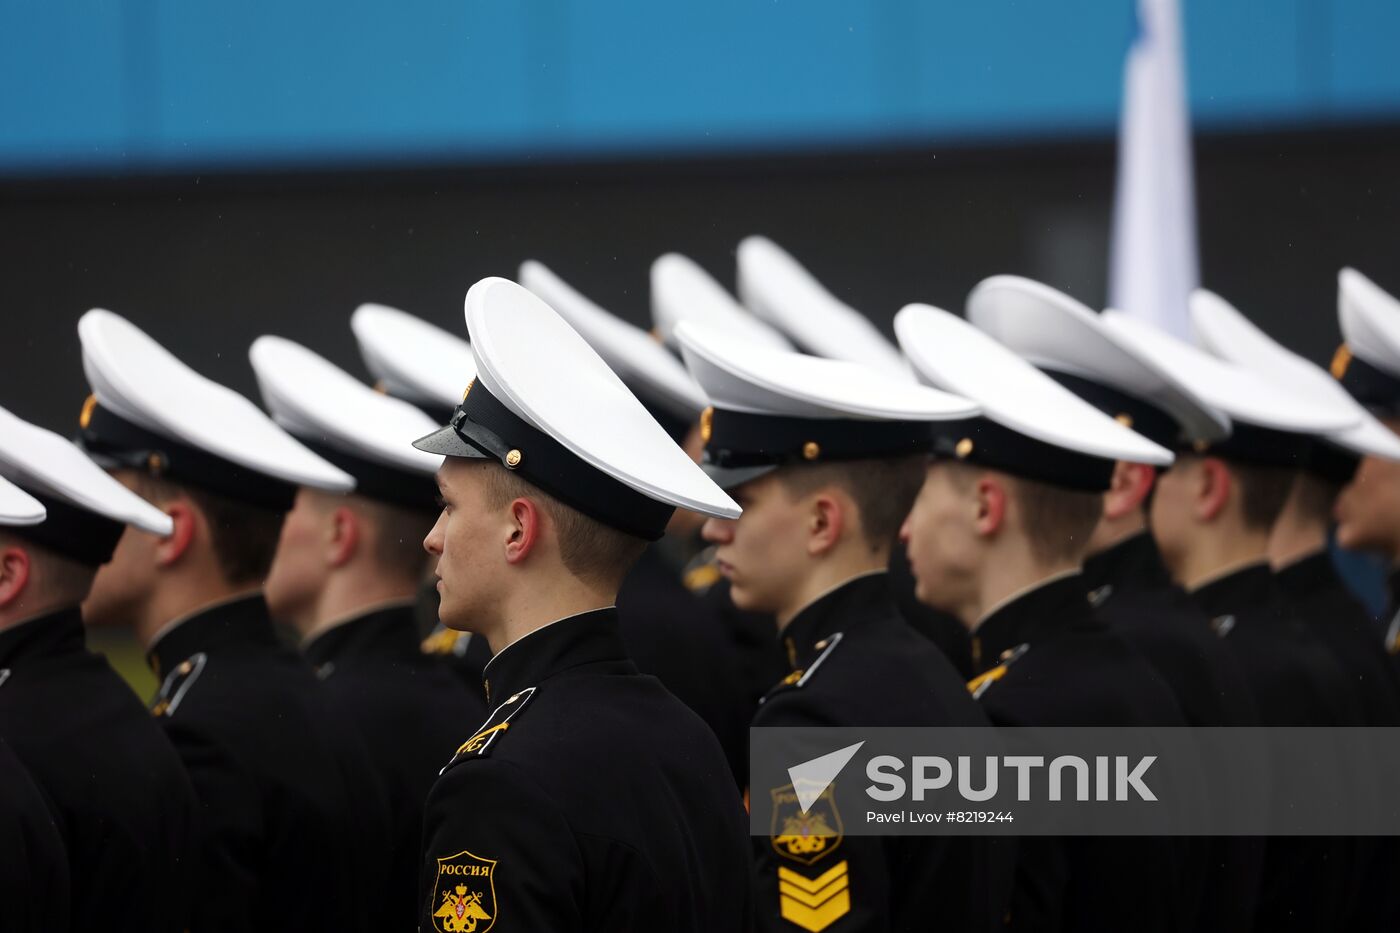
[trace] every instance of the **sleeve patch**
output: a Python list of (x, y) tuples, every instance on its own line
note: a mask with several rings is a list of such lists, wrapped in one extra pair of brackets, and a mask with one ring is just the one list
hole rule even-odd
[(784, 919), (803, 929), (816, 933), (825, 929), (850, 911), (849, 866), (848, 861), (842, 861), (815, 878), (809, 878), (794, 870), (780, 866), (778, 870), (780, 911)]

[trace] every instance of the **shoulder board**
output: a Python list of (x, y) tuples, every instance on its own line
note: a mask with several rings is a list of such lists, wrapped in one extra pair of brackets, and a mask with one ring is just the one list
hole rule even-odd
[(512, 695), (495, 709), (477, 731), (456, 750), (452, 759), (441, 769), (440, 774), (466, 759), (488, 757), (492, 749), (512, 725), (534, 696), (537, 688), (528, 687)]
[(168, 674), (163, 682), (151, 711), (157, 717), (173, 715), (180, 704), (205, 668), (208, 656), (203, 652), (199, 652), (181, 662)]
[(973, 698), (978, 699), (997, 681), (1005, 675), (1011, 665), (1028, 651), (1030, 647), (1028, 643), (1024, 643), (1002, 654), (1001, 663), (967, 682), (967, 687)]
[(681, 581), (686, 590), (696, 595), (702, 595), (722, 578), (715, 556), (716, 548), (707, 548), (689, 562), (682, 571)]
[(843, 638), (843, 634), (838, 632), (817, 643), (817, 648), (821, 651), (806, 669), (795, 670), (786, 676), (761, 699), (760, 703), (783, 691), (805, 687), (821, 666), (834, 651)]
[(423, 640), (421, 644), (421, 649), (425, 654), (444, 656), (450, 655), (459, 657), (463, 656), (470, 641), (470, 634), (447, 628), (439, 624), (438, 628)]

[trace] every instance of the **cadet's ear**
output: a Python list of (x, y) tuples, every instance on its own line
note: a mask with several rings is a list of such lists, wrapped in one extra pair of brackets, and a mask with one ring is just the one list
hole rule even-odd
[(1143, 506), (1155, 483), (1156, 477), (1156, 469), (1148, 465), (1118, 461), (1114, 467), (1109, 490), (1104, 494), (1104, 513), (1106, 518), (1117, 519), (1128, 515)]
[(362, 531), (361, 519), (348, 506), (340, 505), (333, 510), (331, 517), (331, 535), (328, 544), (327, 559), (330, 566), (337, 568), (344, 566), (356, 553)]
[(808, 522), (809, 535), (807, 549), (810, 556), (817, 556), (828, 553), (839, 543), (847, 521), (847, 503), (838, 495), (830, 491), (820, 491), (813, 497)]
[(526, 496), (511, 501), (509, 508), (510, 522), (508, 526), (508, 535), (505, 545), (505, 556), (507, 563), (514, 564), (523, 562), (536, 547), (543, 532), (543, 516), (539, 504)]
[(164, 504), (164, 510), (172, 518), (173, 528), (171, 534), (161, 539), (156, 546), (155, 553), (157, 566), (162, 568), (172, 566), (180, 560), (188, 550), (196, 535), (200, 517), (198, 510), (185, 498), (176, 498)]
[(1194, 490), (1196, 515), (1203, 521), (1210, 522), (1220, 515), (1229, 501), (1233, 490), (1233, 477), (1227, 465), (1219, 458), (1207, 457), (1200, 460), (1200, 468), (1197, 472), (1197, 482)]
[(975, 481), (975, 527), (979, 535), (986, 537), (996, 534), (1002, 526), (1005, 520), (1008, 492), (1003, 481), (994, 476), (983, 473)]
[(18, 600), (25, 590), (30, 577), (31, 567), (29, 555), (24, 548), (12, 545), (0, 549), (0, 608), (4, 608)]

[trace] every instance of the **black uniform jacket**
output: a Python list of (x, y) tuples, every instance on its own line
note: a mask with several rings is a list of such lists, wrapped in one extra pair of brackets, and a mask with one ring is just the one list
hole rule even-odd
[(392, 847), (388, 878), (385, 882), (387, 915), (381, 929), (412, 929), (416, 908), (423, 810), (427, 795), (440, 770), (462, 740), (486, 715), (484, 702), (476, 692), (469, 691), (441, 657), (426, 655), (420, 650), (412, 601), (381, 607), (326, 629), (302, 648), (322, 682), (331, 711), (343, 722), (353, 724), (364, 743), (388, 798)]
[[(711, 604), (699, 598), (684, 585), (682, 568), (672, 565), (657, 545), (648, 548), (626, 576), (617, 596), (619, 623), (626, 650), (641, 672), (656, 676), (665, 688), (693, 710), (712, 729), (736, 774), (747, 762), (748, 728), (756, 698), (748, 694), (743, 685), (743, 671), (747, 660)], [(771, 620), (765, 620), (764, 633), (773, 632)]]
[(529, 633), (497, 654), (486, 668), (487, 692), (496, 709), (474, 735), (468, 737), (436, 782), (427, 802), (420, 890), (420, 930), (490, 929), (494, 933), (518, 931), (724, 931), (744, 929), (749, 910), (747, 825), (740, 797), (717, 742), (706, 725), (651, 677), (640, 674), (623, 649), (614, 608), (571, 616)]
[[(1293, 611), (1266, 562), (1259, 562), (1222, 576), (1191, 592), (1191, 599), (1211, 617), (1211, 624), (1233, 651), (1253, 692), (1263, 726), (1345, 726), (1364, 721), (1363, 704), (1351, 683), (1325, 647)], [(1277, 930), (1327, 930), (1340, 920), (1348, 925), (1356, 910), (1354, 878), (1358, 876), (1357, 851), (1354, 841), (1321, 837), (1272, 837), (1268, 838), (1255, 928)]]
[(0, 739), (0, 929), (17, 933), (66, 933), (70, 928), (71, 897), (67, 855), (49, 804), (23, 765), (4, 742)]
[[(1328, 649), (1349, 680), (1361, 701), (1364, 719), (1352, 725), (1400, 726), (1400, 677), (1385, 650), (1380, 631), (1365, 609), (1347, 588), (1325, 549), (1276, 570), (1275, 578), (1291, 606), (1314, 637)], [(1352, 927), (1363, 930), (1400, 930), (1400, 888), (1389, 880), (1400, 875), (1400, 839), (1376, 837), (1356, 840), (1360, 865), (1353, 875), (1350, 896), (1355, 908)]]
[[(1151, 535), (1143, 532), (1087, 559), (1084, 572), (1096, 613), (1147, 659), (1175, 696), (1188, 725), (1199, 727), (1239, 727), (1259, 725), (1258, 712), (1242, 671), (1232, 652), (1212, 630), (1207, 616), (1171, 580)], [(1185, 870), (1195, 865), (1199, 873), (1182, 879), (1188, 891), (1199, 891), (1199, 911), (1189, 928), (1200, 932), (1249, 930), (1253, 923), (1264, 857), (1264, 842), (1258, 838), (1217, 836), (1196, 838), (1187, 845), (1193, 853)]]
[[(842, 837), (835, 828), (837, 817), (825, 817), (826, 826), (817, 826), (794, 805), (778, 804), (771, 835), (755, 837), (755, 905), (761, 931), (907, 931), (935, 928), (964, 931), (999, 930), (1010, 892), (1015, 846), (1008, 840), (971, 837)], [(755, 727), (950, 726), (988, 726), (986, 719), (947, 658), (903, 619), (894, 604), (886, 572), (857, 577), (824, 595), (795, 615), (782, 634), (794, 671), (767, 695), (754, 718)], [(775, 788), (751, 788), (751, 794), (773, 794), (776, 802), (793, 798), (792, 785)]]
[[(993, 723), (1006, 726), (1177, 726), (1185, 723), (1174, 696), (1145, 658), (1093, 613), (1084, 575), (1076, 573), (1043, 583), (991, 612), (973, 633), (973, 653), (987, 669), (969, 684)], [(1025, 837), (1020, 840), (1015, 887), (1007, 929), (1041, 931), (1145, 931), (1186, 929), (1198, 905), (1181, 903), (1182, 845), (1165, 837)]]
[(191, 929), (195, 931), (338, 931), (367, 929), (380, 912), (388, 845), (387, 809), (359, 738), (334, 716), (312, 671), (298, 654), (279, 645), (263, 598), (255, 594), (224, 602), (183, 620), (157, 638), (148, 655), (154, 669), (164, 679), (153, 710), (186, 765), (199, 800), (198, 837)]
[(0, 733), (49, 799), (68, 853), (74, 929), (181, 931), (185, 929), (194, 802), (193, 791), (174, 749), (134, 694), (103, 658), (87, 650), (80, 611), (73, 607), (27, 621), (0, 633), (0, 669), (9, 670), (0, 687)]

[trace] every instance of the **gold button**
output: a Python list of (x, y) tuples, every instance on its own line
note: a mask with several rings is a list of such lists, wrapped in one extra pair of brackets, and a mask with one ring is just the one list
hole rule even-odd
[(516, 449), (511, 449), (506, 455), (504, 461), (505, 466), (510, 469), (514, 469), (518, 467), (522, 460), (523, 456), (520, 450)]
[(708, 406), (702, 411), (699, 422), (701, 438), (704, 443), (708, 443), (711, 438), (713, 429), (713, 420), (714, 410), (713, 406)]
[(1133, 427), (1134, 421), (1133, 417), (1127, 413), (1119, 413), (1113, 419), (1125, 427), (1130, 429)]
[(162, 474), (167, 466), (167, 462), (165, 456), (159, 452), (151, 452), (147, 458), (147, 463), (148, 471), (153, 475), (158, 476)]
[(824, 639), (816, 643), (815, 647), (817, 650), (821, 650), (825, 648), (828, 644), (827, 640)]
[(521, 694), (517, 693), (511, 696), (506, 702), (511, 703), (517, 702)]
[(820, 447), (815, 441), (808, 441), (803, 445), (802, 452), (804, 459), (809, 460), (814, 460), (818, 458), (821, 452)]
[(182, 674), (188, 674), (192, 669), (191, 661), (187, 660), (181, 663), (178, 668), (178, 673)]
[(973, 452), (974, 446), (974, 442), (969, 438), (963, 438), (955, 445), (955, 454), (960, 459), (965, 459)]

